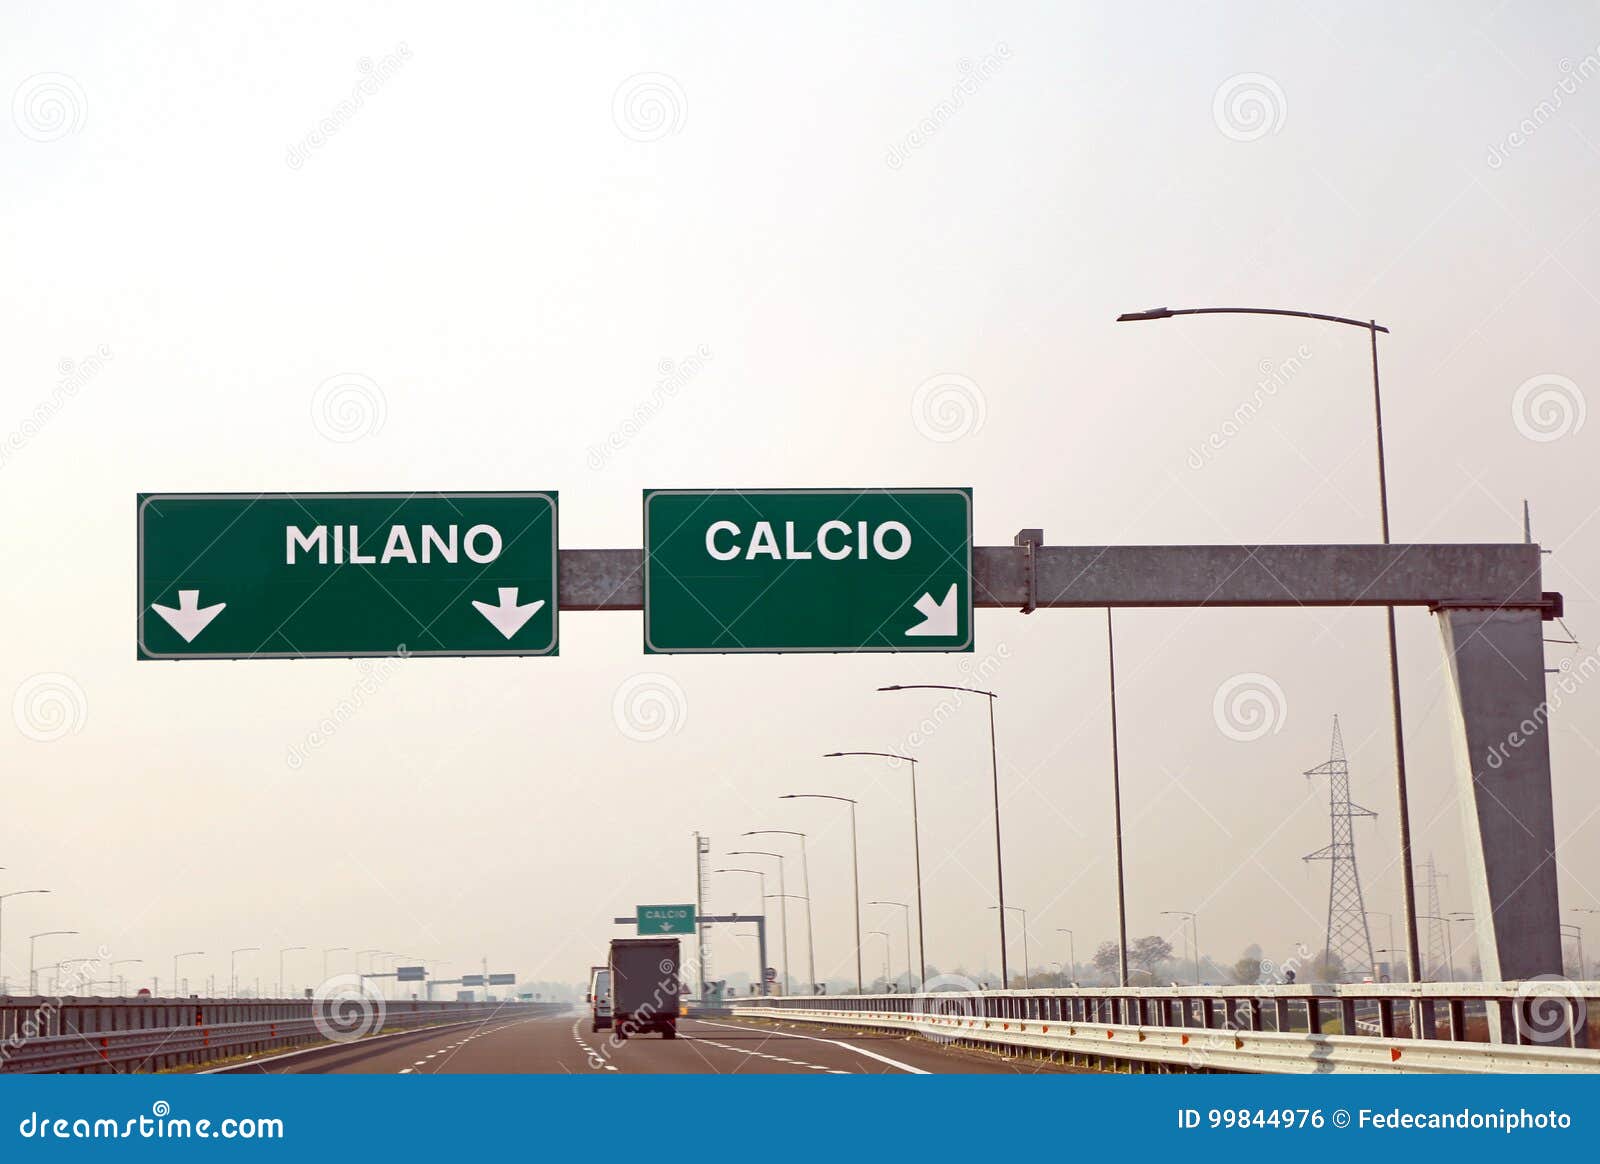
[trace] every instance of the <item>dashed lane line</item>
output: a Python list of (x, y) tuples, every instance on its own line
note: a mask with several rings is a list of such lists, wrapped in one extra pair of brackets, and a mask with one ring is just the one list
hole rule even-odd
[[(926, 1071), (875, 1052), (838, 1040), (762, 1028), (716, 1022), (704, 1019), (693, 1019), (698, 1024), (766, 1035), (824, 1043), (858, 1054), (910, 1074), (931, 1074)], [(775, 1058), (763, 1054), (762, 1058)]]

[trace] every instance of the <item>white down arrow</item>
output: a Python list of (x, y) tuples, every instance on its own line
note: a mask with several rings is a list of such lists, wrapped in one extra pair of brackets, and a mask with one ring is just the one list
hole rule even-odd
[(165, 621), (187, 642), (192, 642), (218, 614), (224, 610), (226, 602), (202, 608), (198, 606), (198, 589), (179, 590), (179, 606), (174, 608), (152, 603), (152, 609)]
[(545, 604), (543, 599), (522, 606), (517, 604), (518, 587), (500, 587), (498, 591), (498, 606), (473, 599), (472, 605), (509, 641)]

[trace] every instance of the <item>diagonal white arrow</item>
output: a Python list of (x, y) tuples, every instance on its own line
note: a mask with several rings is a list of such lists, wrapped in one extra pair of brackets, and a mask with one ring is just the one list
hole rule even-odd
[(544, 599), (522, 605), (517, 604), (518, 587), (500, 587), (498, 591), (498, 606), (473, 599), (472, 605), (509, 641), (545, 604)]
[(923, 621), (904, 631), (907, 637), (955, 635), (958, 631), (957, 585), (952, 583), (942, 601), (936, 602), (930, 593), (924, 593), (914, 604), (917, 611), (923, 615)]
[(192, 642), (218, 614), (224, 610), (226, 602), (202, 608), (198, 606), (198, 589), (179, 590), (179, 606), (174, 608), (152, 603), (152, 609), (160, 616), (187, 642)]

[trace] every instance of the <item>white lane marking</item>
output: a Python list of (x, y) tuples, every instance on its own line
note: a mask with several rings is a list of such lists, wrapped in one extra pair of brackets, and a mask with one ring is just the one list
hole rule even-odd
[(596, 1052), (581, 1037), (578, 1033), (582, 1020), (581, 1018), (572, 1025), (572, 1035), (575, 1042), (585, 1054), (589, 1068), (603, 1067), (607, 1070), (615, 1072), (618, 1068), (604, 1061), (603, 1057)]
[(398, 1073), (404, 1074), (413, 1072), (413, 1068), (408, 1067), (401, 1069)]
[(734, 1046), (708, 1039), (697, 1040), (709, 1046), (751, 1057), (798, 1066), (804, 1066), (815, 1070), (828, 1071), (832, 1073), (848, 1074), (848, 1071), (834, 1071), (824, 1066), (791, 1060), (767, 1054), (756, 1050)]
[(828, 1044), (853, 1052), (911, 1074), (929, 1074), (929, 1072), (898, 1061), (884, 1055), (837, 1040), (743, 1025), (722, 1023), (704, 1019), (693, 1019), (692, 1021), (705, 1025), (749, 1032), (755, 1032), (789, 1038), (800, 1039)]

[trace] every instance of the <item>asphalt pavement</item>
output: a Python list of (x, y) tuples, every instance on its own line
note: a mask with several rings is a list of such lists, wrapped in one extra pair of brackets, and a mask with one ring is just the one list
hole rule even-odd
[(1033, 1073), (1061, 1069), (1032, 1061), (965, 1049), (892, 1033), (866, 1034), (829, 1029), (794, 1029), (731, 1019), (680, 1019), (676, 1040), (647, 1034), (617, 1041), (611, 1031), (591, 1032), (587, 1012), (555, 1016), (498, 1019), (411, 1032), (266, 1057), (224, 1069), (227, 1073), (560, 1074), (902, 1074)]

